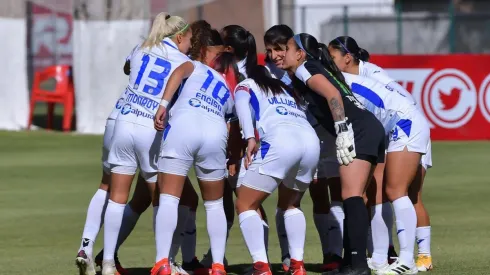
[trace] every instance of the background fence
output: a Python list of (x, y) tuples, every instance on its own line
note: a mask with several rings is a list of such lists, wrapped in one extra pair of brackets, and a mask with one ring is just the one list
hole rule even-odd
[(458, 53), (490, 53), (490, 1), (472, 0), (473, 1), (452, 0), (406, 1), (384, 1), (365, 3), (339, 4), (310, 4), (285, 4), (281, 5), (282, 14), (290, 14), (280, 19), (284, 23), (294, 25), (296, 31), (311, 33), (325, 43), (336, 37), (342, 35), (349, 35), (355, 38), (361, 46), (373, 53), (386, 54), (435, 54)]

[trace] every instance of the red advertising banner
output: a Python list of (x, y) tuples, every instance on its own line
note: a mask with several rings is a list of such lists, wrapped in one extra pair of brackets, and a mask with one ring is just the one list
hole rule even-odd
[(416, 55), (382, 56), (372, 56), (370, 61), (387, 70), (388, 74), (409, 91), (420, 105), (431, 126), (431, 140), (485, 140), (490, 139), (490, 66), (490, 55)]

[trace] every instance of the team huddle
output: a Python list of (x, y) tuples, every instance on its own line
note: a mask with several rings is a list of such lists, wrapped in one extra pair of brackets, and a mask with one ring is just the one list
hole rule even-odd
[[(414, 274), (432, 269), (430, 250), (430, 221), (421, 199), (421, 190), (426, 171), (432, 166), (430, 128), (412, 96), (381, 68), (368, 62), (369, 54), (349, 36), (336, 37), (327, 46), (306, 33), (296, 34), (286, 25), (273, 26), (265, 32), (266, 65), (258, 65), (255, 37), (241, 26), (229, 25), (218, 31), (202, 20), (189, 24), (180, 17), (161, 13), (155, 19), (148, 37), (128, 55), (123, 70), (129, 77), (129, 82), (107, 120), (103, 143), (103, 174), (100, 186), (89, 205), (81, 244), (75, 261), (81, 275), (96, 275), (95, 265), (101, 266), (103, 275), (128, 274), (118, 261), (117, 252), (136, 224), (140, 215), (153, 204), (153, 225), (156, 248), (156, 259), (150, 275), (197, 274), (226, 275), (225, 250), (228, 237), (237, 213), (240, 228), (253, 262), (249, 274), (272, 274), (268, 254), (268, 218), (261, 203), (277, 189), (278, 198), (275, 216), (283, 270), (295, 275), (306, 274), (303, 256), (306, 233), (306, 219), (299, 205), (307, 188), (313, 201), (313, 215), (323, 251), (322, 271), (326, 274)], [(191, 167), (195, 172), (204, 204), (210, 249), (200, 262), (196, 256), (196, 215), (198, 196), (188, 177)], [(104, 249), (93, 258), (93, 246), (102, 225), (104, 225)], [(396, 229), (400, 250), (397, 256), (392, 241), (393, 213), (396, 218)], [(132, 199), (128, 202), (132, 183), (138, 169), (137, 183)], [(182, 266), (175, 261), (179, 249), (182, 255)], [(416, 260), (414, 256), (415, 243), (419, 246)]]

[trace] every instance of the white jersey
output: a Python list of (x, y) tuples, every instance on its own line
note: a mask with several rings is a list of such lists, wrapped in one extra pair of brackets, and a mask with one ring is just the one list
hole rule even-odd
[[(126, 90), (122, 92), (120, 96), (112, 110), (107, 119), (110, 120), (115, 120), (121, 111), (121, 109), (124, 105), (128, 93), (128, 89), (124, 89)], [(140, 44), (136, 45), (138, 46), (135, 46), (128, 56), (126, 58), (125, 62), (126, 62), (130, 61), (132, 57), (135, 52), (140, 46)]]
[(153, 120), (155, 114), (158, 109), (168, 78), (176, 68), (185, 62), (190, 60), (187, 56), (179, 51), (176, 44), (170, 38), (165, 38), (160, 45), (150, 48), (152, 49), (138, 47), (131, 56), (130, 60), (131, 70), (130, 69), (129, 83), (125, 91), (126, 95), (122, 105), (120, 115), (117, 116), (117, 120), (121, 120), (153, 128), (154, 123)]
[(299, 105), (295, 102), (294, 98), (285, 92), (279, 95), (274, 95), (269, 91), (265, 94), (256, 83), (251, 79), (246, 79), (238, 84), (235, 90), (236, 105), (237, 113), (246, 139), (254, 137), (254, 133), (252, 119), (252, 113), (256, 121), (256, 127), (261, 137), (276, 126), (284, 124), (301, 126), (313, 130), (307, 119), (305, 114), (306, 106)]
[(387, 85), (394, 89), (399, 91), (403, 95), (410, 101), (416, 105), (416, 102), (412, 95), (392, 78), (388, 75), (386, 71), (380, 67), (372, 63), (361, 61), (359, 63), (359, 75), (366, 77), (371, 78), (385, 85)]
[(204, 116), (208, 118), (221, 120), (225, 123), (225, 116), (231, 115), (233, 111), (234, 102), (224, 77), (216, 71), (203, 63), (196, 61), (192, 61), (194, 69), (190, 77), (186, 79), (181, 89), (177, 100), (169, 112), (171, 118), (182, 113), (194, 113), (198, 116)]
[(364, 77), (359, 75), (355, 75), (347, 73), (343, 73), (347, 84), (351, 87), (351, 89), (355, 96), (370, 112), (374, 114), (383, 125), (387, 134), (391, 131), (402, 118), (409, 117), (414, 112), (418, 112), (417, 107), (403, 95), (403, 94), (387, 85), (370, 78)]

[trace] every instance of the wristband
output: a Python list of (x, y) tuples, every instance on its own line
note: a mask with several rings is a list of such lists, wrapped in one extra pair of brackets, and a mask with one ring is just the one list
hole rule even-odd
[(169, 106), (169, 101), (168, 101), (164, 99), (162, 99), (160, 103), (160, 107), (161, 106), (165, 108), (167, 108), (168, 104)]

